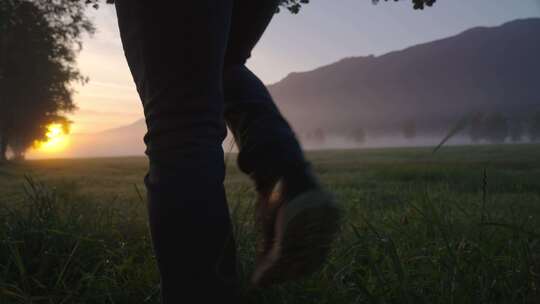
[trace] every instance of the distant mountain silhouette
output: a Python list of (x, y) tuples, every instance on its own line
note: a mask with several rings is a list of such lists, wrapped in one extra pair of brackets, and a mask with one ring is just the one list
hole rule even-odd
[(373, 56), (345, 58), (335, 63), (306, 72), (291, 74), (269, 88), (283, 112), (299, 132), (312, 132), (318, 129), (336, 133), (345, 133), (361, 127), (368, 133), (395, 133), (410, 120), (417, 125), (418, 132), (436, 135), (446, 132), (463, 116), (473, 112), (500, 112), (511, 117), (525, 116), (534, 109), (540, 110), (540, 18), (511, 21), (499, 27), (480, 27), (471, 29), (452, 37), (418, 45), (377, 57)]
[(132, 155), (140, 155), (144, 153), (145, 145), (144, 147), (143, 136), (146, 132), (146, 126), (143, 118), (131, 124), (92, 134), (82, 134), (73, 138), (79, 142), (74, 142), (75, 153), (84, 156), (109, 156)]
[[(143, 155), (145, 150), (145, 146), (143, 141), (143, 137), (147, 130), (144, 119), (140, 119), (131, 124), (95, 133), (75, 133), (70, 136), (70, 148), (55, 155), (55, 157), (97, 157), (120, 156), (132, 156)], [(232, 147), (232, 137), (228, 136), (223, 145), (225, 151), (231, 151)], [(49, 155), (40, 153), (35, 151), (31, 151), (28, 156), (31, 158), (38, 158), (49, 157)]]
[[(497, 27), (480, 27), (471, 29), (455, 36), (411, 47), (380, 56), (352, 57), (306, 72), (292, 73), (277, 83), (269, 85), (269, 89), (284, 114), (297, 131), (304, 142), (324, 134), (346, 136), (361, 129), (361, 135), (353, 135), (374, 142), (376, 137), (395, 136), (403, 141), (393, 141), (395, 145), (411, 144), (403, 139), (404, 127), (410, 133), (412, 123), (417, 136), (431, 136), (431, 141), (418, 141), (413, 144), (434, 144), (433, 138), (440, 138), (464, 116), (474, 112), (494, 113), (499, 112), (511, 119), (526, 119), (532, 112), (540, 110), (540, 18), (516, 20)], [(144, 151), (143, 136), (146, 130), (143, 119), (130, 125), (94, 134), (74, 135), (72, 149), (63, 156), (94, 156), (139, 155)], [(230, 138), (223, 144), (226, 151), (230, 151)], [(341, 140), (336, 146), (344, 146)]]

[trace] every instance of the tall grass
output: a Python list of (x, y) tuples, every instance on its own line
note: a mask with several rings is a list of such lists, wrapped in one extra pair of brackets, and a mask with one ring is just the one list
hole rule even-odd
[(94, 202), (86, 198), (64, 190), (54, 190), (27, 177), (25, 200), (16, 208), (4, 207), (2, 211), (2, 224), (0, 228), (0, 303), (139, 303), (144, 299), (153, 299), (157, 286), (157, 274), (144, 218), (140, 216), (139, 206), (129, 205), (120, 205), (114, 202)]
[[(538, 207), (522, 208), (520, 204), (507, 202), (521, 199), (538, 202), (538, 198), (493, 196), (489, 193), (489, 176), (484, 172), (484, 186), (475, 193), (454, 192), (448, 184), (440, 183), (428, 186), (418, 183), (408, 187), (387, 187), (384, 193), (365, 192), (355, 195), (354, 188), (337, 190), (347, 214), (344, 230), (337, 242), (329, 260), (318, 273), (304, 280), (262, 290), (246, 291), (245, 298), (255, 303), (540, 303), (540, 232)], [(159, 288), (157, 271), (147, 228), (145, 202), (98, 201), (68, 188), (52, 188), (31, 178), (26, 178), (24, 200), (17, 204), (2, 204), (0, 234), (0, 303), (158, 303)], [(254, 242), (256, 236), (254, 231), (252, 189), (247, 186), (228, 190), (237, 244), (242, 287), (247, 288), (247, 279), (253, 266)]]

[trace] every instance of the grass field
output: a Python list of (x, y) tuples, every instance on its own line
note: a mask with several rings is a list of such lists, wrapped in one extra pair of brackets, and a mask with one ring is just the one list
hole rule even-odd
[[(335, 192), (346, 213), (344, 229), (327, 264), (316, 274), (304, 280), (245, 294), (252, 303), (540, 303), (540, 145), (481, 146), (444, 147), (434, 155), (428, 148), (346, 150), (310, 152), (308, 156), (327, 187)], [(43, 160), (0, 165), (0, 303), (158, 303), (158, 276), (147, 230), (145, 196), (142, 180), (147, 165), (145, 159), (133, 157), (71, 160)], [(234, 155), (228, 155), (226, 189), (234, 220), (242, 282), (245, 287), (254, 261), (254, 235), (252, 215), (255, 192), (248, 179), (236, 170)]]

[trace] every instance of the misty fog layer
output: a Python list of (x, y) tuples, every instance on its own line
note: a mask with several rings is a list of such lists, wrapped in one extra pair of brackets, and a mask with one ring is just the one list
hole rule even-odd
[[(319, 149), (406, 146), (437, 146), (447, 134), (457, 131), (447, 144), (530, 142), (540, 139), (540, 45), (540, 18), (514, 21), (494, 28), (473, 28), (458, 35), (379, 56), (351, 57), (308, 72), (293, 73), (268, 88), (281, 111), (294, 128), (305, 149)], [(75, 157), (144, 155), (143, 135), (147, 131), (143, 119), (130, 125), (94, 134), (72, 134), (70, 148), (54, 157)], [(230, 136), (224, 142), (224, 151), (235, 151)], [(48, 157), (34, 152), (29, 157)]]

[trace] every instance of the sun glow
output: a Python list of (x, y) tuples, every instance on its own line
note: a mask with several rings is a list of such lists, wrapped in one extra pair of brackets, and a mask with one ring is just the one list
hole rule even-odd
[(36, 141), (33, 148), (37, 151), (47, 153), (55, 153), (60, 152), (64, 150), (68, 147), (69, 143), (69, 137), (65, 129), (60, 123), (54, 123), (47, 126), (46, 140), (42, 141)]

